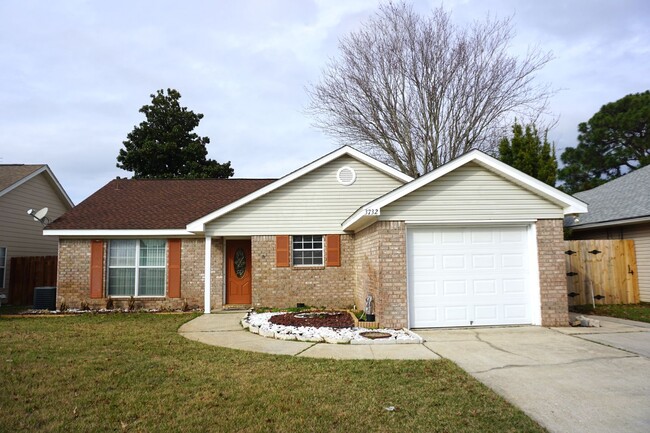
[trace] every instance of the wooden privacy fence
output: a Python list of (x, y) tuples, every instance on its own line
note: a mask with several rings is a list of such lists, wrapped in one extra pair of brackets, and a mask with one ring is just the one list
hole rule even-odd
[(639, 303), (639, 290), (634, 240), (576, 240), (565, 242), (567, 285), (570, 305), (596, 304), (626, 304)]
[(33, 305), (34, 287), (47, 286), (56, 286), (57, 274), (57, 256), (41, 256), (39, 257), (15, 257), (11, 258), (10, 267), (9, 292), (9, 302), (14, 305)]

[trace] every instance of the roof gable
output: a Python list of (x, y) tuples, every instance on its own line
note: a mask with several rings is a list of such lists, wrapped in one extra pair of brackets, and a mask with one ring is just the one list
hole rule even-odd
[(56, 192), (66, 204), (69, 208), (73, 208), (74, 204), (50, 169), (46, 164), (0, 164), (0, 197), (15, 189), (39, 175), (43, 172), (47, 177), (49, 182), (53, 187)]
[(650, 166), (645, 166), (597, 187), (574, 195), (577, 198), (589, 204), (589, 214), (581, 215), (577, 223), (572, 219), (566, 219), (565, 225), (577, 228), (610, 222), (623, 222), (627, 220), (650, 217)]
[(403, 197), (427, 185), (467, 164), (472, 162), (545, 199), (561, 207), (565, 214), (588, 212), (585, 204), (579, 200), (552, 187), (477, 150), (473, 150), (425, 175), (412, 181), (393, 191), (368, 203), (353, 214), (342, 224), (344, 230), (352, 230), (365, 226), (377, 217), (373, 215), (381, 214), (381, 208), (391, 204)]
[(344, 146), (310, 163), (264, 187), (245, 197), (219, 209), (196, 220), (187, 225), (187, 230), (193, 232), (204, 232), (206, 224), (224, 215), (274, 191), (283, 186), (343, 156), (349, 156), (358, 160), (369, 166), (394, 178), (404, 183), (413, 180), (410, 176), (404, 174), (383, 163), (348, 146)]

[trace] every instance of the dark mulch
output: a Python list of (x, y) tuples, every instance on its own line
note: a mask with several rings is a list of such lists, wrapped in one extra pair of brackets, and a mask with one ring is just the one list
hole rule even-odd
[(342, 328), (354, 327), (354, 321), (348, 312), (332, 311), (306, 311), (308, 312), (287, 313), (272, 316), (269, 320), (272, 323), (280, 325), (289, 326), (321, 327)]

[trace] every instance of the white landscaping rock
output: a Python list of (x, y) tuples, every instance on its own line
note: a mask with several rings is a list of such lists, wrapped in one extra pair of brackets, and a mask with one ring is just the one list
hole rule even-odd
[[(405, 344), (422, 343), (424, 339), (407, 329), (396, 330), (392, 329), (375, 329), (371, 330), (363, 328), (335, 328), (323, 327), (319, 328), (286, 326), (274, 324), (269, 321), (272, 316), (285, 313), (279, 312), (272, 313), (251, 313), (242, 320), (242, 327), (248, 327), (250, 332), (257, 333), (268, 338), (273, 338), (290, 341), (294, 340), (318, 343), (323, 341), (332, 344)], [(370, 339), (359, 335), (365, 332), (381, 332), (390, 334), (390, 337), (379, 339)]]

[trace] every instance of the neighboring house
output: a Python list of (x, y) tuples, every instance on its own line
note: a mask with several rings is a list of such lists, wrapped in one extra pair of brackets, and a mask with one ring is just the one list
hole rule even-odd
[(578, 221), (570, 216), (565, 219), (565, 226), (571, 229), (571, 239), (629, 239), (634, 240), (636, 253), (640, 300), (644, 302), (650, 302), (650, 166), (645, 166), (595, 188), (575, 194), (575, 197), (589, 204), (589, 213), (585, 215), (579, 215)]
[(18, 164), (0, 164), (0, 294), (8, 295), (8, 289), (11, 258), (23, 256), (56, 256), (58, 245), (57, 238), (43, 237), (43, 225), (27, 214), (28, 209), (40, 210), (46, 206), (49, 210), (47, 217), (52, 221), (73, 207), (72, 202), (48, 166), (41, 164), (36, 165)]
[(363, 307), (367, 294), (374, 296), (376, 320), (388, 327), (422, 327), (509, 324), (566, 325), (568, 321), (563, 244), (563, 215), (587, 211), (584, 203), (475, 150), (415, 180), (350, 147), (343, 147), (277, 180), (114, 180), (49, 226), (45, 234), (59, 237), (58, 301), (77, 307), (82, 301), (103, 308), (109, 296), (121, 306), (133, 295), (142, 307), (180, 307), (184, 302), (208, 312), (232, 306), (294, 306), (298, 303), (330, 307)]

